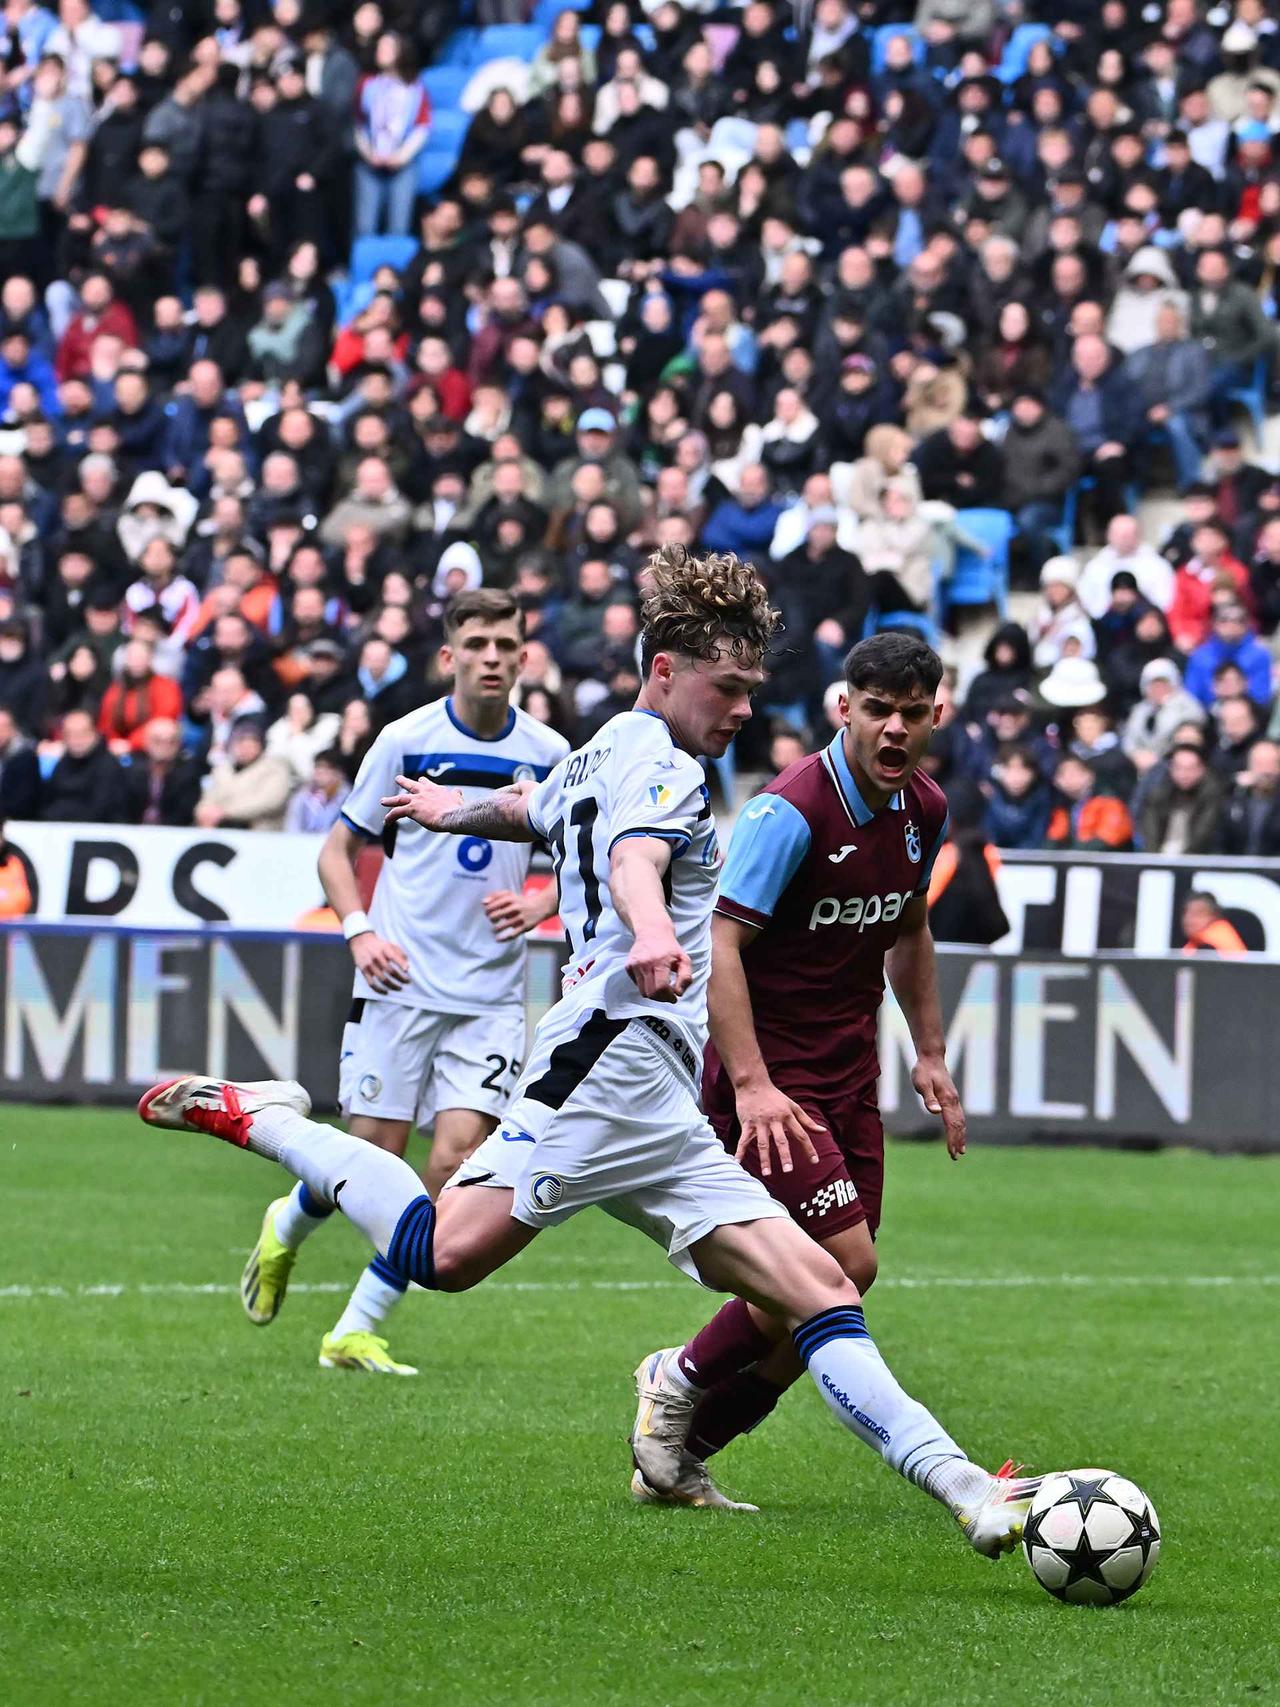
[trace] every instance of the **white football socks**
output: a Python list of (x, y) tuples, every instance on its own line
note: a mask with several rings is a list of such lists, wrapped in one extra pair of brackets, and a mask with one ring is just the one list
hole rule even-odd
[(990, 1486), (990, 1473), (973, 1463), (927, 1409), (902, 1389), (862, 1324), (860, 1310), (827, 1311), (796, 1329), (796, 1342), (812, 1379), (834, 1415), (900, 1474), (952, 1509), (981, 1498)]
[(371, 1264), (363, 1272), (342, 1314), (332, 1331), (332, 1337), (337, 1338), (349, 1333), (364, 1332), (374, 1333), (379, 1329), (393, 1308), (404, 1297), (404, 1288), (393, 1286), (379, 1276)]
[(405, 1208), (425, 1194), (420, 1178), (404, 1160), (361, 1139), (307, 1119), (283, 1105), (273, 1104), (252, 1116), (248, 1148), (276, 1162), (305, 1183), (315, 1197), (337, 1205), (380, 1252), (385, 1254)]
[(275, 1216), (273, 1224), (276, 1236), (288, 1249), (296, 1251), (311, 1234), (325, 1224), (332, 1211), (320, 1216), (311, 1215), (304, 1205), (314, 1201), (304, 1183), (299, 1180)]

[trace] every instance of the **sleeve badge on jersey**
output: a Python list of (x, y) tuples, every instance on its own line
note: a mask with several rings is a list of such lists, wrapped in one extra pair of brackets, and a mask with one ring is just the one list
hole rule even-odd
[(659, 783), (650, 785), (648, 792), (651, 803), (656, 806), (666, 806), (672, 799), (671, 790), (664, 784)]
[(907, 856), (912, 863), (919, 863), (922, 856), (922, 846), (919, 828), (914, 821), (908, 820), (904, 828), (904, 834)]

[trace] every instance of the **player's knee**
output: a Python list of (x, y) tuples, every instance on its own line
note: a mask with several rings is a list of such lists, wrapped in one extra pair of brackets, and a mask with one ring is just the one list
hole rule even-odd
[(866, 1252), (860, 1252), (845, 1262), (844, 1271), (848, 1279), (852, 1281), (859, 1294), (865, 1294), (875, 1281), (878, 1271), (878, 1257), (874, 1248)]
[(477, 1262), (475, 1252), (468, 1247), (468, 1241), (437, 1231), (432, 1254), (433, 1289), (445, 1292), (460, 1292), (470, 1289), (483, 1277), (483, 1271)]
[(860, 1294), (855, 1282), (844, 1270), (834, 1256), (815, 1244), (808, 1254), (803, 1276), (797, 1278), (796, 1306), (807, 1314), (830, 1308), (858, 1304)]

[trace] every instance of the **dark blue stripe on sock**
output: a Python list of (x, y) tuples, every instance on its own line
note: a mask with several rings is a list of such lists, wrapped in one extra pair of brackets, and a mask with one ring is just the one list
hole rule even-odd
[(435, 1289), (435, 1282), (432, 1250), (435, 1216), (435, 1208), (429, 1196), (424, 1194), (413, 1201), (402, 1213), (386, 1252), (386, 1260), (393, 1271), (425, 1288)]
[(391, 1266), (387, 1259), (376, 1253), (369, 1265), (369, 1271), (382, 1282), (402, 1292), (407, 1291), (408, 1281), (405, 1276)]
[(334, 1213), (334, 1205), (314, 1196), (304, 1182), (300, 1182), (299, 1191), (299, 1206), (305, 1214), (312, 1218), (321, 1219)]
[(861, 1306), (840, 1306), (820, 1312), (799, 1325), (793, 1332), (794, 1343), (806, 1366), (817, 1351), (833, 1340), (852, 1338), (870, 1339)]

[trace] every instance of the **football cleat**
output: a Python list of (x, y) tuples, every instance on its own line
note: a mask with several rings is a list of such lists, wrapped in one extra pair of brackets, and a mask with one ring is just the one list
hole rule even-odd
[(285, 1105), (304, 1117), (310, 1114), (311, 1100), (303, 1086), (295, 1081), (232, 1082), (189, 1074), (155, 1085), (145, 1092), (138, 1104), (138, 1114), (145, 1123), (168, 1129), (202, 1131), (243, 1148), (248, 1147), (252, 1116), (270, 1105)]
[(284, 1244), (275, 1232), (275, 1216), (290, 1202), (286, 1196), (270, 1204), (265, 1213), (259, 1237), (248, 1259), (241, 1277), (240, 1292), (245, 1312), (256, 1325), (267, 1325), (274, 1320), (282, 1305), (297, 1252)]
[(1013, 1550), (1021, 1539), (1026, 1518), (1032, 1501), (1043, 1480), (1042, 1476), (1022, 1477), (1017, 1473), (1024, 1467), (1009, 1460), (992, 1477), (988, 1490), (978, 1501), (965, 1503), (954, 1510), (954, 1515), (971, 1546), (983, 1556), (994, 1559)]
[(707, 1470), (705, 1463), (686, 1451), (682, 1456), (681, 1478), (669, 1493), (660, 1493), (650, 1486), (640, 1469), (634, 1470), (630, 1486), (633, 1499), (640, 1504), (679, 1506), (757, 1513), (760, 1508), (754, 1504), (732, 1500), (717, 1487)]
[(357, 1331), (338, 1336), (327, 1334), (323, 1338), (318, 1365), (323, 1369), (347, 1369), (377, 1374), (404, 1376), (417, 1376), (418, 1368), (397, 1362), (390, 1356), (387, 1340), (366, 1331)]
[(674, 1492), (682, 1476), (686, 1441), (699, 1394), (671, 1377), (670, 1366), (680, 1348), (668, 1348), (646, 1356), (635, 1372), (638, 1407), (631, 1437), (633, 1462), (649, 1489), (663, 1495)]

